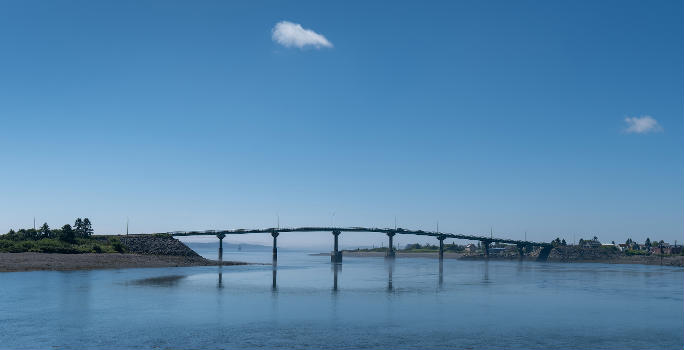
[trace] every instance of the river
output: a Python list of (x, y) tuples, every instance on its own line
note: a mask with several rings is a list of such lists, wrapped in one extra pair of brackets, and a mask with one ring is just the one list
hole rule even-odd
[[(386, 349), (391, 348), (588, 349), (681, 349), (684, 344), (684, 272), (682, 268), (634, 265), (444, 260), (441, 270), (437, 259), (405, 258), (390, 264), (381, 258), (346, 258), (339, 269), (332, 267), (327, 256), (312, 256), (305, 252), (281, 250), (276, 273), (270, 265), (104, 270), (60, 272), (48, 271), (0, 273), (0, 348), (35, 349), (189, 348), (212, 349), (235, 348), (367, 348)], [(225, 259), (270, 263), (270, 251), (225, 251)], [(202, 255), (215, 258), (215, 250), (199, 249)]]

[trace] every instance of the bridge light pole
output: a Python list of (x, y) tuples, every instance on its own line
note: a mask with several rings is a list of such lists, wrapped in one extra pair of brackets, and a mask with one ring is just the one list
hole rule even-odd
[(391, 259), (395, 258), (395, 253), (393, 245), (393, 238), (396, 233), (394, 232), (388, 232), (387, 235), (389, 238), (389, 249), (387, 253), (386, 258), (390, 258)]
[(277, 261), (277, 238), (279, 234), (279, 232), (275, 231), (275, 230), (271, 232), (271, 234), (273, 238), (273, 260), (274, 262)]
[(338, 247), (338, 237), (341, 233), (341, 231), (337, 230), (333, 230), (332, 233), (334, 237), (334, 250), (331, 255), (331, 262), (336, 263), (341, 263), (342, 261), (342, 254), (339, 250)]
[(220, 233), (216, 235), (219, 240), (219, 244), (218, 257), (219, 262), (223, 262), (222, 261), (223, 250), (222, 241), (225, 236), (225, 233)]

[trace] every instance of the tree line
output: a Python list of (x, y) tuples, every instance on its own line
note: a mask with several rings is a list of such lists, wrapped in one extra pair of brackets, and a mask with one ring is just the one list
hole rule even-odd
[(15, 241), (32, 240), (37, 241), (45, 238), (50, 239), (56, 238), (65, 242), (74, 243), (77, 238), (89, 238), (93, 235), (92, 223), (89, 218), (77, 218), (75, 221), (73, 226), (66, 224), (58, 229), (51, 229), (47, 223), (45, 223), (37, 229), (32, 228), (28, 229), (20, 229), (16, 231), (12, 229), (6, 234), (2, 236), (3, 239), (7, 239)]

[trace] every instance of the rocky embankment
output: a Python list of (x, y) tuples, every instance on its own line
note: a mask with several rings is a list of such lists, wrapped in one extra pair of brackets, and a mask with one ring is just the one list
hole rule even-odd
[(548, 261), (594, 261), (615, 260), (624, 256), (624, 254), (615, 249), (599, 248), (581, 248), (577, 246), (560, 246), (552, 249), (548, 257)]
[(118, 237), (126, 249), (126, 253), (132, 253), (150, 255), (179, 256), (194, 257), (199, 257), (199, 255), (194, 251), (177, 239), (168, 235), (127, 235)]
[[(570, 263), (574, 262), (587, 263), (632, 264), (675, 266), (684, 267), (684, 256), (667, 256), (661, 257), (657, 255), (637, 255), (629, 256), (616, 249), (600, 247), (601, 248), (582, 248), (575, 246), (560, 246), (552, 249), (546, 261)], [(445, 252), (444, 258), (449, 259), (478, 260), (485, 259), (484, 255), (480, 252), (470, 253), (457, 253)], [(520, 259), (517, 250), (512, 249), (501, 252), (491, 253), (488, 259), (495, 260), (516, 260)], [(399, 251), (395, 254), (398, 258), (411, 257), (427, 257), (438, 258), (438, 252), (405, 252)], [(382, 252), (355, 251), (343, 251), (343, 256), (364, 257), (381, 257), (386, 254)], [(532, 261), (537, 260), (542, 248), (537, 248), (529, 251), (525, 254), (524, 259)], [(319, 255), (329, 255), (329, 253), (322, 253)]]
[(684, 266), (684, 256), (667, 256), (661, 257), (657, 255), (635, 255), (629, 256), (616, 249), (608, 248), (582, 248), (575, 246), (563, 246), (553, 248), (548, 257), (548, 261), (565, 262), (593, 262), (606, 263), (629, 264), (665, 265), (666, 266)]

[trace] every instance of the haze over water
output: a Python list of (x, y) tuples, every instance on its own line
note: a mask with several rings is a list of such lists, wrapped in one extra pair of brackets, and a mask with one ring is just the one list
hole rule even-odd
[[(306, 252), (280, 251), (275, 280), (271, 265), (77, 271), (67, 272), (43, 271), (0, 274), (0, 347), (5, 348), (190, 348), (489, 348), (523, 349), (536, 348), (681, 349), (684, 342), (683, 290), (684, 276), (681, 268), (634, 265), (539, 263), (530, 261), (473, 261), (443, 260), (441, 280), (438, 259), (400, 258), (392, 265), (379, 258), (346, 258), (337, 273), (337, 291), (334, 287), (335, 271), (327, 256), (311, 256)], [(270, 263), (270, 251), (225, 251), (226, 259)], [(216, 250), (198, 246), (199, 253), (209, 258), (215, 258)]]

